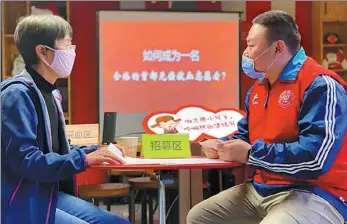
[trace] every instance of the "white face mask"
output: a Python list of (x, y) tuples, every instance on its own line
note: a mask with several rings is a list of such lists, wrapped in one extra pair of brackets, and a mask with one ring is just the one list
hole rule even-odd
[(54, 58), (51, 64), (50, 64), (44, 60), (43, 61), (53, 70), (62, 77), (66, 77), (70, 75), (73, 67), (76, 55), (75, 48), (75, 46), (73, 46), (69, 49), (63, 50), (59, 50), (53, 49), (47, 46), (44, 46), (47, 48), (55, 52), (54, 57)]

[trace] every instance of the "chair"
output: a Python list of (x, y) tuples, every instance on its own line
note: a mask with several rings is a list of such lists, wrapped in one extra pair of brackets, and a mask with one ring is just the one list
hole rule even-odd
[[(153, 199), (157, 196), (158, 192), (158, 178), (154, 175), (147, 177), (139, 177), (128, 179), (128, 183), (130, 184), (130, 193), (131, 197), (130, 206), (132, 210), (131, 213), (133, 215), (130, 219), (131, 223), (135, 223), (135, 197), (136, 199), (135, 192), (138, 191), (142, 191), (143, 193), (141, 204), (141, 224), (147, 224), (147, 206), (148, 204), (149, 218), (149, 224), (153, 224), (153, 216), (157, 206), (153, 207)], [(165, 184), (165, 189), (170, 191), (177, 190), (178, 187), (176, 179), (173, 183)]]
[[(83, 184), (78, 186), (78, 194), (80, 198), (87, 199), (91, 199), (94, 201), (94, 205), (99, 206), (99, 201), (102, 199), (118, 197), (130, 197), (130, 185), (122, 183), (109, 183), (109, 172), (102, 171), (104, 175), (100, 180), (104, 183), (96, 184)], [(90, 145), (99, 144), (99, 124), (83, 124), (81, 125), (67, 125), (66, 129), (68, 137), (71, 143), (77, 145)], [(109, 202), (107, 205), (107, 211), (111, 211), (111, 205)], [(130, 203), (129, 205), (129, 217), (131, 210)]]

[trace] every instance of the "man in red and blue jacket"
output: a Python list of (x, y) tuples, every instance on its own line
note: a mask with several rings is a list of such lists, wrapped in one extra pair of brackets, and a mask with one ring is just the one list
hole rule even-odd
[(343, 224), (347, 219), (347, 98), (346, 93), (347, 85), (339, 75), (323, 67), (306, 55), (300, 44), (300, 34), (294, 20), (286, 13), (279, 11), (270, 11), (256, 17), (247, 38), (248, 46), (243, 55), (242, 68), (246, 75), (257, 80), (247, 93), (245, 105), (247, 116), (238, 122), (238, 131), (234, 136), (224, 138), (224, 142), (218, 145), (216, 152), (222, 160), (246, 163), (256, 170), (252, 180), (222, 192), (195, 206), (190, 212), (187, 218), (188, 223), (242, 223), (241, 219), (248, 219), (263, 224), (283, 223), (318, 224)]

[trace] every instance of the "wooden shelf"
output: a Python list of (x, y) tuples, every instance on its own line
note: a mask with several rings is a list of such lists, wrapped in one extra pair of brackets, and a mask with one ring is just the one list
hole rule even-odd
[(20, 18), (21, 17), (27, 15), (28, 11), (28, 2), (24, 1), (3, 1), (3, 14), (2, 12), (3, 18), (3, 33), (6, 34), (13, 34), (15, 30), (16, 25)]
[(64, 113), (65, 120), (70, 120), (70, 117), (68, 113)]
[(330, 69), (333, 71), (337, 73), (346, 73), (347, 71), (347, 69)]
[(4, 80), (8, 78), (11, 78), (13, 76), (4, 76)]
[(14, 34), (4, 34), (4, 37), (7, 38), (14, 38)]
[[(68, 1), (2, 1), (2, 11), (1, 15), (2, 27), (1, 33), (2, 43), (1, 49), (2, 57), (2, 80), (12, 77), (13, 65), (14, 61), (20, 54), (18, 50), (14, 41), (14, 32), (17, 24), (20, 18), (30, 14), (31, 12), (31, 6), (42, 9), (48, 9), (44, 7), (49, 7), (50, 10), (52, 6), (56, 8), (56, 12), (62, 17), (69, 21), (70, 9)], [(63, 106), (65, 119), (68, 125), (72, 123), (71, 118), (71, 104), (71, 76), (57, 80), (57, 86), (63, 96)]]
[(347, 44), (323, 44), (323, 47), (328, 48), (338, 48), (347, 47)]
[(339, 1), (321, 1), (317, 3), (321, 4), (320, 5), (319, 11), (315, 12), (316, 13), (320, 13), (321, 15), (320, 21), (333, 22), (347, 21), (347, 13), (346, 15), (347, 2)]
[(3, 76), (6, 77), (12, 76), (13, 62), (16, 57), (20, 54), (16, 46), (13, 38), (4, 38), (3, 41), (3, 61), (4, 59), (3, 68)]
[[(347, 6), (347, 2), (329, 1), (313, 1), (312, 4), (312, 33), (316, 34), (312, 38), (312, 57), (319, 63), (323, 64), (323, 60), (325, 59), (327, 53), (331, 52), (337, 52), (341, 47), (343, 51), (343, 58), (347, 59), (347, 18), (347, 13), (345, 13)], [(340, 43), (334, 44), (325, 44), (325, 38), (328, 33), (332, 33), (337, 35)], [(330, 69), (337, 73), (347, 82), (347, 70), (343, 69)]]

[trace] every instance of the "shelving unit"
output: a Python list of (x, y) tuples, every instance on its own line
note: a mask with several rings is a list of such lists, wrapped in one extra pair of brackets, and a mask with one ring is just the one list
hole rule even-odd
[[(312, 56), (316, 61), (320, 63), (326, 67), (329, 60), (330, 66), (327, 67), (340, 75), (347, 82), (347, 34), (347, 15), (346, 11), (347, 7), (347, 2), (341, 1), (318, 1), (316, 2), (312, 2), (312, 31), (313, 35), (312, 46)], [(335, 34), (338, 36), (339, 41), (334, 43), (327, 42), (325, 37), (328, 33)], [(341, 62), (343, 62), (343, 66), (339, 64)], [(335, 61), (339, 63), (333, 63)], [(345, 63), (344, 59), (346, 59)]]
[[(2, 64), (2, 74), (1, 81), (2, 81), (18, 73), (18, 71), (13, 74), (14, 62), (15, 58), (20, 61), (19, 53), (14, 41), (14, 33), (15, 29), (20, 17), (32, 14), (31, 13), (31, 7), (34, 6), (40, 9), (47, 9), (46, 5), (47, 6), (54, 6), (55, 11), (53, 11), (70, 22), (70, 9), (68, 1), (54, 1), (56, 2), (48, 1), (2, 1), (2, 29), (1, 34), (2, 42), (2, 58), (1, 56)], [(63, 97), (63, 108), (66, 121), (67, 124), (71, 124), (71, 78), (69, 77), (67, 78), (59, 79), (56, 84), (61, 93)]]

